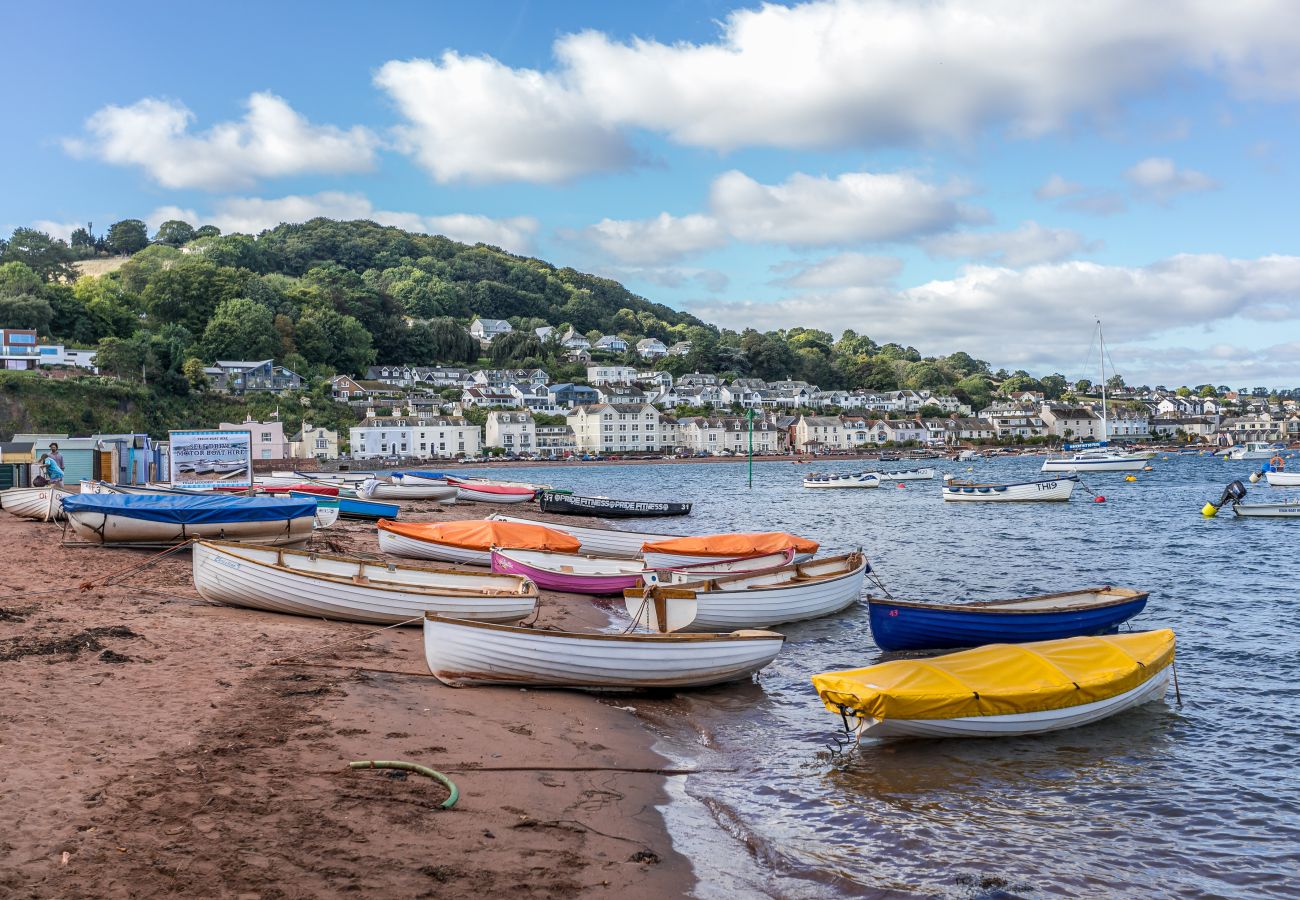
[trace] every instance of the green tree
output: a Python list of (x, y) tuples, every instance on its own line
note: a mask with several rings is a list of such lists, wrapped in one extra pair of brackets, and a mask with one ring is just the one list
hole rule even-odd
[(92, 225), (88, 224), (85, 228), (76, 228), (71, 234), (69, 242), (72, 249), (87, 255), (93, 250), (96, 244), (96, 240), (91, 230)]
[(190, 357), (183, 362), (182, 372), (189, 384), (191, 390), (195, 392), (204, 392), (210, 387), (210, 379), (204, 370), (205, 366), (203, 360), (196, 357)]
[(251, 300), (239, 298), (224, 301), (217, 307), (203, 332), (202, 344), (208, 359), (261, 360), (274, 357), (280, 347), (280, 338), (274, 327), (274, 318), (269, 309)]
[(220, 236), (221, 232), (217, 226), (211, 225), (203, 225), (196, 229), (194, 233), (194, 239), (214, 237)]
[(532, 332), (512, 331), (493, 340), (490, 346), (490, 357), (494, 365), (501, 366), (519, 365), (530, 359), (540, 358), (544, 352), (541, 342)]
[(184, 221), (174, 219), (163, 222), (159, 227), (155, 237), (155, 241), (177, 247), (184, 245), (195, 238), (195, 229)]
[(147, 225), (142, 220), (134, 219), (128, 219), (114, 223), (109, 227), (106, 238), (109, 249), (113, 252), (122, 255), (131, 255), (145, 248), (149, 244)]
[(44, 282), (75, 279), (77, 273), (73, 262), (76, 255), (66, 243), (43, 232), (29, 228), (16, 228), (0, 254), (0, 263), (23, 263)]
[(27, 294), (0, 296), (0, 322), (9, 327), (33, 329), (42, 335), (49, 335), (50, 326), (54, 313), (50, 303), (45, 298)]

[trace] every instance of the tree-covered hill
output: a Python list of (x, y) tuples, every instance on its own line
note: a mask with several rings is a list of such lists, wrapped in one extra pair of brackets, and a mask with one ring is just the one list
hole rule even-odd
[[(489, 360), (496, 365), (543, 365), (567, 375), (557, 335), (570, 327), (590, 338), (615, 333), (632, 344), (644, 337), (690, 342), (690, 354), (662, 359), (657, 365), (678, 375), (693, 371), (776, 380), (799, 379), (827, 389), (926, 389), (949, 392), (980, 406), (995, 388), (1044, 389), (1054, 397), (1067, 387), (1059, 375), (1038, 380), (1023, 372), (991, 372), (987, 364), (962, 352), (927, 359), (914, 349), (847, 331), (837, 340), (825, 331), (800, 327), (764, 333), (721, 329), (635, 294), (617, 282), (481, 244), (471, 245), (365, 221), (318, 220), (282, 225), (258, 235), (222, 234), (215, 228), (170, 220), (152, 238), (139, 219), (114, 223), (102, 237), (79, 228), (69, 244), (25, 227), (0, 244), (0, 326), (36, 328), (47, 339), (98, 349), (98, 363), (104, 372), (178, 394), (204, 389), (202, 367), (218, 359), (274, 359), (309, 379), (338, 372), (359, 373), (372, 363), (455, 364), (477, 361), (484, 351), (466, 332), (473, 317), (508, 319), (519, 334), (493, 344)], [(101, 275), (76, 277), (75, 260), (110, 254), (130, 257), (121, 267)], [(544, 324), (558, 331), (548, 342), (537, 341), (532, 332)]]

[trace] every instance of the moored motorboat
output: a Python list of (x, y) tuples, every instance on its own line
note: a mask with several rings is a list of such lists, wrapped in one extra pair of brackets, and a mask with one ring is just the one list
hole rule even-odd
[(646, 501), (583, 496), (544, 490), (539, 496), (540, 506), (543, 512), (561, 514), (595, 516), (605, 518), (618, 518), (680, 516), (690, 514), (692, 503), (661, 501)]
[(459, 493), (456, 486), (435, 481), (416, 483), (396, 483), (374, 479), (370, 479), (360, 485), (356, 490), (360, 498), (378, 500), (429, 500), (448, 505), (455, 503)]
[(1097, 449), (1079, 452), (1063, 458), (1049, 458), (1043, 462), (1041, 472), (1065, 472), (1070, 473), (1126, 471), (1142, 471), (1147, 465), (1151, 455), (1116, 452)]
[(1257, 441), (1251, 441), (1242, 446), (1231, 448), (1223, 454), (1229, 459), (1236, 460), (1269, 459), (1278, 455), (1278, 448), (1269, 442)]
[(382, 520), (377, 523), (379, 547), (383, 552), (405, 557), (431, 559), (457, 563), (491, 566), (491, 552), (494, 547), (557, 551), (568, 553), (577, 552), (580, 547), (578, 540), (564, 533), (539, 525), (509, 523), (491, 520), (469, 520), (441, 523), (399, 523)]
[(197, 538), (232, 540), (250, 543), (290, 545), (303, 543), (310, 538), (316, 513), (316, 501), (296, 498), (236, 497), (207, 494), (169, 495), (110, 495), (72, 495), (64, 499), (64, 509), (73, 532), (80, 540), (91, 543), (125, 546), (166, 546)]
[(66, 497), (75, 496), (76, 492), (67, 489), (49, 486), (43, 487), (11, 488), (0, 492), (0, 509), (18, 517), (40, 521), (54, 521), (63, 517), (62, 501)]
[(631, 558), (640, 556), (643, 544), (674, 538), (670, 534), (629, 531), (601, 527), (572, 525), (567, 522), (558, 523), (494, 513), (488, 520), (542, 526), (568, 534), (580, 541), (581, 552), (594, 555)]
[[(685, 600), (693, 602), (696, 608), (694, 619), (681, 630), (715, 632), (749, 628), (762, 628), (829, 615), (847, 608), (859, 600), (868, 564), (862, 553), (851, 553), (770, 569), (711, 577), (701, 580), (698, 573), (691, 570), (657, 573), (653, 583), (624, 591), (624, 603), (630, 615), (651, 627), (658, 618), (657, 611), (643, 608), (650, 604), (672, 604)], [(654, 613), (655, 619), (642, 619), (648, 613)]]
[(748, 678), (773, 660), (784, 642), (784, 636), (768, 631), (742, 631), (726, 634), (583, 634), (468, 622), (427, 615), (423, 626), (426, 661), (432, 674), (448, 686), (493, 685), (567, 688), (598, 691), (695, 688)]
[(1015, 644), (995, 644), (925, 659), (894, 660), (861, 669), (820, 673), (812, 681), (826, 709), (843, 718), (846, 726), (856, 737), (988, 737), (1037, 734), (1085, 725), (1165, 696), (1175, 655), (1175, 633), (1165, 630)]
[(505, 623), (519, 621), (533, 613), (539, 596), (535, 584), (515, 576), (465, 572), (386, 563), (308, 552), (207, 541), (194, 545), (192, 569), (195, 588), (208, 600), (263, 610), (366, 623), (389, 624), (408, 622), (430, 612), (468, 620)]
[(897, 471), (885, 471), (877, 473), (883, 481), (928, 480), (935, 478), (935, 469), (930, 467), (922, 467), (920, 468)]
[(1300, 498), (1296, 498), (1273, 503), (1247, 503), (1234, 502), (1232, 506), (1234, 514), (1241, 517), (1276, 518), (1300, 518)]
[(1131, 589), (1104, 586), (1073, 591), (1001, 600), (949, 603), (868, 598), (870, 627), (876, 644), (885, 651), (968, 647), (992, 643), (1017, 643), (1110, 633), (1140, 613), (1146, 605), (1149, 594)]
[(977, 483), (953, 480), (945, 481), (942, 491), (944, 501), (1002, 502), (1041, 501), (1068, 501), (1075, 486), (1079, 480), (1077, 475), (1066, 475), (1057, 478), (1015, 483)]
[(841, 475), (835, 474), (824, 474), (812, 473), (803, 479), (803, 487), (808, 488), (879, 488), (881, 483), (881, 474), (873, 472), (861, 472)]
[(727, 533), (671, 538), (645, 543), (640, 550), (647, 568), (664, 569), (695, 565), (712, 561), (760, 556), (794, 549), (796, 563), (812, 557), (819, 547), (818, 542), (783, 532), (759, 532), (755, 533)]

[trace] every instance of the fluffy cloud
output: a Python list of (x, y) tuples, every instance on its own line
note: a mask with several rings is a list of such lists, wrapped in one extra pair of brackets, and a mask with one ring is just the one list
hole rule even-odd
[(1152, 157), (1141, 161), (1123, 173), (1137, 192), (1164, 204), (1180, 194), (1205, 191), (1215, 189), (1218, 185), (1212, 178), (1200, 172), (1189, 169), (1178, 169), (1170, 158)]
[(630, 285), (640, 282), (645, 282), (659, 287), (677, 289), (694, 284), (699, 286), (710, 293), (720, 293), (726, 290), (730, 283), (729, 277), (724, 272), (714, 269), (687, 268), (668, 266), (599, 266), (595, 268), (599, 274)]
[(422, 233), (439, 234), (468, 243), (489, 243), (510, 251), (525, 254), (531, 252), (539, 224), (535, 218), (524, 216), (496, 219), (472, 214), (424, 215), (418, 213), (375, 209), (363, 194), (342, 192), (324, 192), (313, 195), (292, 195), (274, 199), (247, 197), (229, 197), (218, 201), (212, 211), (206, 214), (173, 206), (159, 207), (145, 219), (152, 229), (164, 221), (175, 217), (194, 224), (214, 224), (225, 233), (238, 232), (254, 234), (282, 223), (300, 222), (322, 216), (341, 220), (365, 219)]
[(437, 60), (390, 61), (375, 76), (375, 84), (388, 93), (409, 124), (399, 129), (403, 146), (439, 181), (493, 182), (497, 181), (562, 182), (590, 172), (624, 168), (634, 157), (620, 133), (599, 119), (582, 96), (554, 78), (532, 70), (515, 70), (489, 58), (467, 58), (450, 51)]
[(1280, 0), (1241, 4), (1187, 3), (1174, 13), (1164, 4), (1136, 4), (1115, 0), (1060, 5), (1008, 0), (972, 4), (966, 0), (822, 0), (790, 6), (773, 3), (729, 12), (713, 42), (667, 44), (638, 37), (625, 41), (594, 30), (562, 37), (553, 45), (558, 66), (548, 71), (510, 68), (495, 60), (446, 54), (439, 59), (387, 63), (376, 78), (411, 123), (405, 133), (413, 153), (440, 179), (553, 181), (625, 165), (633, 159), (617, 130), (646, 128), (681, 143), (725, 151), (745, 146), (822, 148), (965, 140), (990, 127), (1033, 136), (1065, 128), (1082, 116), (1111, 117), (1124, 101), (1192, 71), (1226, 81), (1241, 94), (1294, 99), (1300, 92), (1300, 6)]
[(778, 328), (811, 323), (834, 331), (851, 327), (878, 340), (913, 344), (925, 352), (949, 352), (958, 348), (1008, 367), (1076, 369), (1096, 317), (1104, 319), (1109, 340), (1116, 346), (1152, 340), (1189, 323), (1207, 326), (1232, 319), (1292, 323), (1300, 320), (1300, 256), (1269, 256), (1256, 259), (1234, 259), (1208, 254), (1176, 256), (1144, 267), (1107, 266), (1078, 261), (1034, 266), (1019, 271), (1000, 267), (971, 267), (952, 280), (935, 281), (900, 291), (871, 286), (804, 292), (774, 303), (695, 303), (690, 311), (730, 327)]
[(964, 232), (939, 235), (926, 239), (921, 243), (930, 254), (938, 257), (979, 259), (1013, 267), (1018, 267), (1065, 259), (1090, 246), (1079, 233), (1069, 229), (1049, 228), (1028, 220), (1015, 230), (1006, 232)]
[(902, 260), (889, 256), (872, 256), (855, 252), (848, 252), (813, 261), (791, 260), (772, 267), (774, 272), (785, 273), (775, 284), (796, 289), (817, 289), (873, 285), (889, 281), (901, 272), (903, 267)]
[(966, 192), (958, 186), (937, 187), (908, 174), (845, 173), (833, 179), (796, 173), (779, 185), (762, 184), (735, 169), (718, 177), (712, 184), (709, 203), (713, 213), (737, 239), (800, 245), (829, 245), (873, 241), (899, 240), (947, 228), (957, 222), (978, 219), (980, 215), (956, 202)]
[(86, 121), (89, 139), (68, 139), (63, 146), (74, 155), (95, 157), (116, 165), (139, 166), (163, 187), (217, 189), (249, 186), (259, 179), (307, 173), (344, 173), (371, 169), (377, 140), (371, 131), (360, 126), (345, 130), (329, 125), (313, 125), (281, 98), (269, 93), (255, 93), (249, 97), (247, 114), (239, 122), (223, 122), (200, 134), (189, 131), (195, 115), (180, 102), (147, 98), (129, 106), (105, 106)]
[(1069, 181), (1059, 174), (1052, 174), (1045, 183), (1035, 190), (1034, 195), (1041, 200), (1054, 200), (1080, 194), (1085, 191), (1084, 186), (1076, 182)]
[(662, 213), (656, 217), (645, 220), (619, 220), (605, 219), (578, 232), (563, 232), (565, 237), (583, 240), (592, 244), (607, 256), (625, 264), (636, 265), (652, 265), (678, 260), (690, 254), (720, 247), (727, 242), (727, 235), (721, 224), (714, 218), (698, 214), (677, 217)]
[[(37, 220), (31, 223), (30, 227), (36, 230), (65, 241), (69, 241), (72, 233), (76, 229), (85, 227), (85, 223), (65, 223), (49, 220)], [(4, 233), (8, 233), (11, 229), (6, 229)]]
[(795, 246), (834, 246), (873, 241), (903, 240), (949, 228), (958, 223), (984, 220), (986, 212), (959, 202), (967, 190), (959, 184), (935, 185), (908, 174), (845, 173), (833, 178), (795, 173), (779, 184), (764, 184), (735, 169), (719, 176), (711, 183), (708, 214), (692, 214), (678, 217), (666, 213), (644, 220), (605, 220), (581, 230), (561, 232), (564, 237), (589, 243), (608, 257), (625, 264), (652, 265), (673, 262), (690, 255), (724, 246), (729, 238), (752, 243), (771, 243)]

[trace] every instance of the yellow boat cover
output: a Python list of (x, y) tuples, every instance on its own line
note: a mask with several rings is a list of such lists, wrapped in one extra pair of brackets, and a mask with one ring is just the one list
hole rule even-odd
[(1107, 699), (1141, 685), (1171, 663), (1175, 653), (1175, 635), (1170, 629), (1092, 637), (1079, 637), (1022, 644), (994, 644), (927, 659), (896, 660), (861, 669), (817, 674), (811, 679), (826, 707), (837, 713), (842, 705), (858, 716), (879, 719), (937, 719), (1015, 714), (1061, 709)]

